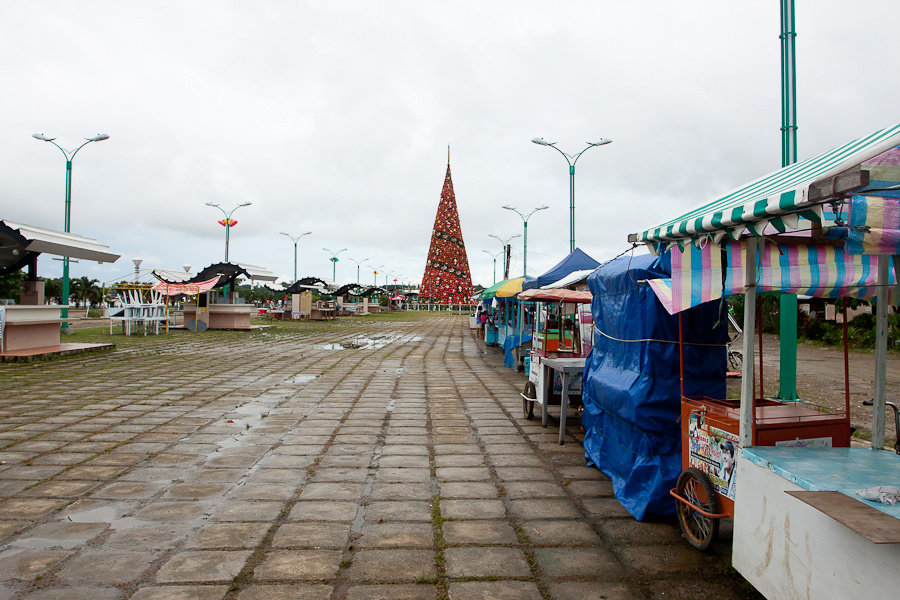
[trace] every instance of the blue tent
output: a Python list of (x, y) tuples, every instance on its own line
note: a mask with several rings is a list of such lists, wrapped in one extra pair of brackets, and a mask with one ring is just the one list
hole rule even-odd
[(542, 274), (530, 281), (526, 281), (523, 285), (523, 290), (538, 288), (555, 282), (575, 271), (590, 269), (594, 269), (599, 266), (598, 262), (589, 256), (579, 248), (577, 248), (561, 261), (546, 272)]
[[(593, 295), (592, 309), (594, 324), (593, 345), (584, 370), (582, 424), (586, 432), (584, 443), (586, 459), (610, 477), (616, 498), (637, 519), (674, 515), (676, 502), (668, 495), (682, 469), (680, 415), (681, 401), (679, 367), (678, 316), (668, 315), (645, 280), (669, 277), (669, 253), (658, 259), (648, 255), (615, 259), (590, 275), (588, 283)], [(727, 327), (719, 323), (719, 302), (708, 302), (683, 312), (685, 391), (688, 396), (725, 397), (725, 343), (727, 339)]]

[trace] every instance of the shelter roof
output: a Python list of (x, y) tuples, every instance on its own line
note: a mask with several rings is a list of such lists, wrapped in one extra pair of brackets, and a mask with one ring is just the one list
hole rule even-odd
[(745, 231), (759, 237), (770, 223), (779, 233), (798, 228), (800, 215), (820, 224), (822, 220), (822, 205), (860, 191), (877, 190), (884, 195), (884, 190), (899, 182), (896, 170), (897, 148), (900, 143), (900, 123), (805, 160), (787, 166), (752, 181), (727, 194), (671, 219), (628, 237), (631, 242), (661, 243), (663, 249), (673, 243), (683, 244), (708, 237), (717, 244), (725, 236), (736, 241)]
[(9, 271), (17, 270), (26, 265), (29, 259), (43, 253), (99, 262), (114, 262), (121, 256), (112, 252), (109, 247), (93, 239), (78, 235), (18, 223), (5, 219), (0, 221), (0, 268)]
[(538, 288), (555, 282), (575, 271), (594, 269), (599, 266), (598, 262), (584, 252), (579, 248), (574, 248), (576, 249), (547, 271), (532, 280), (527, 282), (523, 285), (523, 289), (527, 289)]
[(541, 287), (541, 289), (553, 289), (566, 287), (586, 280), (588, 276), (596, 270), (594, 267), (589, 269), (586, 269), (574, 271), (568, 275), (557, 281)]
[(526, 290), (518, 295), (518, 300), (523, 301), (556, 302), (583, 303), (591, 303), (593, 297), (590, 291), (578, 291), (562, 288), (555, 289), (532, 289)]
[(206, 267), (191, 277), (185, 277), (185, 274), (174, 271), (154, 270), (152, 274), (162, 281), (168, 283), (195, 283), (204, 282), (219, 276), (218, 281), (214, 287), (218, 288), (233, 284), (238, 277), (244, 276), (252, 280), (274, 281), (278, 278), (274, 274), (262, 267), (227, 262), (229, 263), (217, 263)]

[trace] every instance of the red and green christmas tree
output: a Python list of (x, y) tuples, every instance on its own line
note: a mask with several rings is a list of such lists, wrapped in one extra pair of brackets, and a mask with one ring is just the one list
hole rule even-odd
[(424, 274), (420, 291), (420, 298), (443, 303), (457, 304), (468, 303), (473, 291), (467, 256), (463, 240), (451, 175), (448, 150), (448, 165), (433, 230)]

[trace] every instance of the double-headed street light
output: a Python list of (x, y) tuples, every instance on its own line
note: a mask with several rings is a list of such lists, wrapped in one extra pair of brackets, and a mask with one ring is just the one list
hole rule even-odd
[(248, 201), (238, 205), (226, 212), (218, 203), (208, 202), (204, 203), (208, 206), (217, 208), (222, 212), (225, 218), (220, 223), (225, 227), (225, 262), (227, 263), (229, 259), (229, 250), (230, 228), (236, 224), (236, 221), (232, 221), (231, 216), (236, 210), (242, 207), (251, 205), (253, 203)]
[(570, 179), (570, 253), (574, 251), (575, 247), (575, 219), (574, 196), (575, 174), (575, 164), (582, 154), (592, 147), (606, 145), (612, 142), (612, 140), (603, 138), (595, 142), (587, 142), (588, 146), (575, 155), (571, 155), (563, 151), (556, 147), (556, 142), (548, 142), (541, 138), (535, 138), (530, 141), (536, 144), (553, 148), (563, 155), (569, 165)]
[(297, 249), (298, 241), (303, 237), (312, 233), (311, 231), (307, 231), (295, 237), (285, 232), (280, 232), (280, 234), (289, 237), (293, 241), (294, 249), (294, 275), (293, 279), (295, 283), (297, 280)]
[[(520, 234), (514, 234), (508, 238), (504, 239), (494, 234), (489, 234), (489, 237), (492, 237), (500, 241), (503, 246), (504, 256), (507, 248), (510, 244), (510, 240), (520, 237)], [(504, 258), (504, 279), (509, 279), (508, 266), (508, 261)]]
[(348, 257), (348, 261), (349, 260), (357, 265), (357, 286), (361, 285), (360, 284), (360, 266), (368, 260), (370, 260), (368, 258), (360, 260), (353, 259)]
[(535, 212), (549, 208), (548, 206), (544, 205), (533, 209), (526, 215), (517, 209), (509, 205), (504, 205), (502, 208), (513, 211), (521, 217), (523, 221), (523, 276), (527, 276), (527, 232), (528, 220)]
[(380, 265), (376, 266), (368, 265), (373, 268), (373, 286), (377, 286), (377, 276), (379, 272), (378, 269), (382, 268), (385, 265)]
[(503, 254), (503, 250), (495, 254), (485, 249), (481, 250), (486, 253), (493, 258), (493, 284), (496, 284), (496, 264), (497, 258)]
[[(49, 142), (58, 148), (63, 154), (66, 160), (65, 209), (64, 231), (69, 234), (71, 221), (71, 181), (72, 161), (79, 150), (89, 143), (103, 141), (109, 139), (109, 134), (98, 134), (90, 138), (85, 138), (85, 142), (73, 150), (67, 150), (55, 142), (55, 138), (49, 137), (44, 134), (34, 133), (33, 137), (41, 141)], [(63, 257), (63, 273), (61, 307), (62, 329), (68, 329), (67, 319), (68, 315), (69, 293), (70, 284), (69, 277), (69, 257)]]
[(347, 250), (347, 248), (341, 249), (336, 252), (326, 248), (321, 248), (332, 256), (329, 260), (333, 263), (333, 274), (332, 281), (336, 283), (336, 264), (338, 261), (338, 255), (343, 252)]

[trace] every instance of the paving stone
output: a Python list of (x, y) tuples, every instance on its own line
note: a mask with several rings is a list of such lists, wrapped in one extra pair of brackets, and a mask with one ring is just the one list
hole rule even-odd
[(152, 553), (142, 552), (116, 551), (85, 551), (67, 561), (64, 567), (57, 575), (59, 579), (67, 582), (118, 585), (140, 580), (143, 574), (149, 567), (155, 557)]
[(589, 480), (571, 481), (566, 486), (568, 491), (578, 497), (586, 498), (591, 497), (610, 497), (614, 494), (612, 482), (604, 479), (598, 480)]
[(161, 523), (159, 524), (138, 526), (121, 529), (112, 533), (103, 545), (108, 548), (127, 550), (167, 550), (187, 534), (189, 530), (179, 524)]
[(440, 484), (440, 494), (442, 498), (462, 498), (485, 499), (495, 498), (499, 496), (498, 488), (492, 483), (486, 482), (444, 482)]
[(135, 516), (139, 519), (146, 520), (164, 522), (187, 522), (198, 518), (206, 514), (210, 511), (212, 506), (210, 503), (198, 502), (155, 501), (136, 512)]
[(186, 548), (199, 549), (228, 548), (253, 548), (259, 543), (270, 527), (268, 523), (214, 523), (198, 529), (185, 544)]
[(350, 522), (355, 518), (358, 511), (358, 505), (353, 502), (302, 501), (298, 501), (289, 514), (288, 518), (292, 520), (307, 521), (343, 521)]
[(366, 506), (365, 517), (366, 521), (407, 521), (432, 522), (432, 507), (430, 502), (418, 501), (375, 501)]
[(284, 507), (283, 502), (269, 501), (232, 500), (225, 503), (215, 509), (210, 518), (216, 521), (270, 521), (275, 519), (280, 513)]
[(506, 509), (502, 501), (498, 500), (456, 499), (441, 500), (441, 513), (444, 518), (455, 519), (493, 519), (504, 518), (506, 515)]
[(490, 473), (486, 467), (438, 467), (436, 470), (436, 475), (439, 480), (448, 481), (470, 482), (481, 481), (485, 481), (490, 479)]
[(503, 578), (518, 577), (529, 577), (531, 573), (526, 560), (524, 552), (518, 548), (495, 547), (457, 547), (447, 548), (444, 553), (447, 564), (447, 576), (452, 577), (499, 577)]
[(300, 495), (300, 500), (356, 500), (361, 498), (364, 488), (362, 483), (309, 483), (303, 489)]
[(228, 586), (222, 585), (199, 585), (191, 586), (169, 585), (167, 586), (150, 586), (141, 588), (136, 591), (134, 595), (130, 596), (128, 600), (221, 600), (228, 593)]
[(607, 517), (613, 517), (611, 516), (632, 518), (631, 514), (624, 508), (618, 500), (613, 497), (608, 498), (604, 497), (588, 498), (580, 500), (589, 515)]
[(124, 596), (118, 589), (106, 587), (84, 587), (76, 586), (74, 587), (60, 587), (44, 588), (29, 593), (23, 597), (29, 600), (67, 600), (80, 599), (101, 600), (118, 600)]
[(374, 523), (368, 522), (363, 525), (360, 538), (354, 545), (360, 548), (420, 547), (425, 548), (432, 547), (434, 542), (434, 534), (430, 524), (399, 523)]
[(673, 544), (684, 543), (679, 527), (674, 523), (639, 522), (632, 519), (616, 519), (606, 519), (599, 522), (599, 526), (604, 535), (614, 542), (618, 540), (626, 540), (629, 545), (642, 544)]
[(424, 584), (389, 584), (373, 585), (356, 585), (348, 587), (347, 600), (436, 600), (438, 592), (434, 585)]
[(171, 499), (186, 500), (190, 499), (197, 500), (215, 498), (223, 495), (228, 489), (225, 485), (213, 483), (206, 483), (196, 482), (176, 485), (172, 486), (163, 496), (164, 499)]
[(42, 548), (46, 549), (58, 547), (68, 549), (74, 548), (95, 538), (108, 529), (107, 525), (103, 523), (79, 523), (64, 521), (42, 524), (30, 530), (25, 537), (16, 540), (16, 545), (29, 548)]
[[(714, 598), (718, 600), (742, 600), (748, 598), (762, 598), (762, 596), (755, 594), (755, 590), (741, 589), (741, 585), (727, 584), (720, 581), (680, 580), (666, 579), (649, 582), (649, 593), (648, 597), (652, 600), (686, 600), (702, 598)], [(750, 587), (745, 581), (744, 585)]]
[(71, 554), (68, 550), (22, 550), (5, 553), (0, 560), (0, 580), (18, 579), (29, 580), (46, 572), (55, 565)]
[(96, 491), (91, 495), (95, 498), (108, 499), (138, 499), (147, 498), (152, 496), (165, 488), (165, 484), (161, 483), (137, 482), (117, 482), (106, 486)]
[(207, 582), (218, 582), (229, 583), (239, 573), (251, 552), (247, 551), (183, 551), (175, 554), (160, 568), (156, 575), (157, 582), (164, 583)]
[(35, 520), (45, 515), (58, 508), (65, 506), (65, 501), (45, 499), (37, 499), (30, 498), (26, 499), (10, 499), (0, 502), (0, 519), (13, 519)]
[(372, 500), (429, 500), (432, 496), (432, 489), (430, 484), (426, 483), (404, 483), (400, 484), (376, 482), (370, 496)]
[(452, 545), (473, 544), (517, 544), (517, 537), (512, 527), (505, 521), (475, 520), (477, 521), (445, 521), (442, 527), (443, 535), (445, 542)]
[(709, 565), (709, 557), (695, 550), (686, 544), (677, 544), (673, 545), (662, 545), (627, 547), (623, 547), (618, 550), (623, 561), (632, 569), (639, 571), (645, 576), (693, 571)]
[(388, 483), (405, 482), (429, 482), (431, 475), (430, 469), (424, 468), (407, 468), (385, 467), (379, 467), (375, 474), (376, 481)]
[(594, 547), (548, 547), (534, 549), (535, 560), (544, 577), (588, 577), (604, 579), (612, 579), (621, 573), (621, 566), (612, 553), (605, 549)]
[(323, 584), (312, 584), (294, 583), (289, 585), (279, 584), (266, 585), (262, 584), (255, 584), (240, 592), (237, 596), (238, 600), (329, 600), (332, 596), (332, 586)]
[[(644, 597), (636, 587), (628, 583), (581, 581), (571, 581), (569, 582), (549, 583), (547, 586), (551, 596), (555, 600), (584, 600), (588, 598), (611, 600), (642, 600)], [(706, 597), (720, 600), (721, 596), (702, 594), (694, 598)]]
[(396, 550), (362, 550), (355, 554), (347, 576), (352, 580), (372, 582), (413, 582), (436, 577), (436, 571), (434, 553), (430, 551), (398, 549)]
[(579, 518), (582, 516), (575, 505), (567, 499), (532, 499), (528, 500), (514, 500), (510, 502), (510, 511), (521, 519), (532, 519), (549, 518), (570, 519)]
[(484, 459), (481, 455), (475, 454), (462, 454), (458, 455), (435, 456), (435, 464), (438, 469), (456, 467), (478, 467), (484, 465)]
[(285, 523), (279, 527), (272, 541), (272, 545), (277, 547), (340, 548), (347, 547), (350, 530), (350, 524), (343, 523), (311, 522), (313, 523)]
[(254, 575), (255, 579), (260, 581), (297, 579), (302, 580), (318, 580), (327, 579), (337, 574), (341, 562), (342, 552), (337, 550), (306, 549), (308, 550), (277, 550), (267, 554), (260, 565), (255, 568)]
[(541, 545), (560, 544), (601, 545), (601, 539), (588, 524), (581, 520), (535, 520), (522, 523), (522, 531), (532, 543)]
[(542, 600), (542, 595), (534, 583), (526, 581), (485, 581), (483, 582), (450, 582), (449, 587), (449, 600)]
[(368, 476), (368, 470), (364, 468), (340, 467), (327, 468), (317, 469), (315, 473), (309, 480), (313, 482), (349, 482), (360, 483), (365, 482)]
[(430, 464), (428, 456), (420, 455), (390, 455), (388, 456), (382, 456), (378, 461), (378, 467), (413, 468), (430, 469)]

